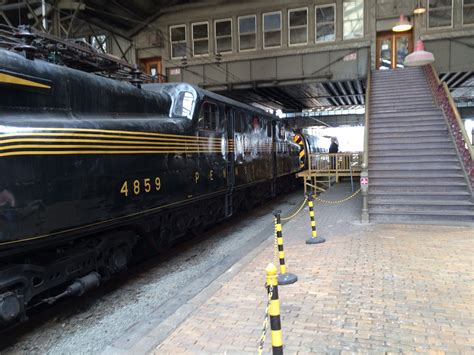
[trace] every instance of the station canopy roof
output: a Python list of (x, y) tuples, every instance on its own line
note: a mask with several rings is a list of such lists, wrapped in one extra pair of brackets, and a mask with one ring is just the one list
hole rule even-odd
[[(170, 7), (192, 3), (197, 3), (199, 0), (81, 0), (60, 0), (56, 2), (50, 0), (46, 0), (47, 7), (47, 11), (52, 11), (54, 2), (57, 10), (67, 14), (79, 7), (81, 11), (78, 11), (76, 15), (80, 19), (108, 30), (113, 30), (126, 37), (130, 37), (137, 33), (149, 22), (159, 17), (162, 12)], [(21, 24), (31, 23), (34, 11), (38, 18), (41, 16), (42, 0), (0, 0), (0, 23), (7, 17), (12, 26), (17, 26)]]

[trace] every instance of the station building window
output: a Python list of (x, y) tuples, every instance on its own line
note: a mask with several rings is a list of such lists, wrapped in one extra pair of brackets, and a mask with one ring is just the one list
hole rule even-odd
[(209, 33), (208, 22), (202, 22), (198, 23), (192, 23), (192, 40), (193, 56), (201, 56), (209, 54)]
[(428, 0), (428, 28), (452, 27), (452, 19), (453, 11), (452, 0)]
[(249, 16), (243, 16), (238, 18), (239, 38), (239, 51), (252, 50), (256, 49), (256, 15), (251, 15)]
[(215, 49), (216, 53), (228, 53), (232, 52), (232, 19), (223, 19), (221, 20), (216, 20), (214, 24), (215, 26)]
[(474, 0), (463, 0), (463, 25), (473, 25), (474, 23)]
[(348, 0), (343, 2), (343, 38), (346, 39), (361, 38), (364, 34), (364, 0)]
[(270, 48), (281, 47), (282, 37), (282, 13), (279, 11), (277, 12), (264, 13), (262, 17), (263, 19), (263, 49)]
[(217, 105), (209, 102), (205, 102), (202, 106), (198, 122), (198, 127), (202, 129), (215, 131), (219, 125), (219, 111)]
[(288, 21), (289, 43), (290, 46), (295, 45), (303, 45), (308, 43), (308, 8), (300, 8), (298, 9), (292, 9), (288, 11)]
[(334, 41), (335, 39), (336, 7), (335, 3), (330, 5), (318, 6), (315, 7), (315, 21), (316, 27), (315, 38), (316, 42)]
[(171, 53), (171, 58), (181, 58), (186, 56), (186, 44), (187, 40), (186, 35), (186, 25), (177, 25), (175, 26), (170, 26), (170, 31)]

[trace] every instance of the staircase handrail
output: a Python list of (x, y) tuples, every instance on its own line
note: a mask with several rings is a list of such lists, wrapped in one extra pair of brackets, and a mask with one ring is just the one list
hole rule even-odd
[(362, 169), (368, 169), (369, 145), (369, 122), (370, 108), (369, 101), (370, 103), (371, 83), (371, 69), (369, 65), (368, 69), (366, 90), (365, 97), (365, 109), (364, 132), (364, 143), (363, 154)]
[(423, 66), (430, 86), (438, 105), (443, 111), (448, 123), (448, 128), (453, 136), (459, 153), (470, 183), (472, 188), (474, 184), (474, 150), (470, 143), (466, 130), (458, 110), (451, 95), (448, 87), (445, 82), (441, 82), (433, 64)]
[(362, 182), (362, 178), (368, 182), (369, 153), (369, 129), (370, 107), (371, 83), (371, 61), (369, 56), (367, 68), (367, 82), (365, 96), (365, 110), (364, 133), (364, 141), (362, 161), (361, 168), (361, 182), (362, 204), (362, 208), (361, 219), (362, 223), (369, 223), (368, 204), (368, 190), (369, 186), (367, 183), (363, 185)]

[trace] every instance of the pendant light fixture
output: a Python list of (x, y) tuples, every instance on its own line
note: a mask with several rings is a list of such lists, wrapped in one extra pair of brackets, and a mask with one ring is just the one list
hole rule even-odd
[(401, 14), (399, 19), (398, 21), (392, 29), (395, 32), (403, 32), (411, 30), (412, 26), (411, 24), (403, 14)]
[(418, 0), (417, 3), (416, 7), (413, 12), (416, 15), (420, 15), (426, 12), (426, 8), (422, 6), (421, 0)]
[(430, 52), (425, 51), (424, 46), (424, 45), (421, 39), (420, 39), (416, 41), (415, 47), (415, 51), (410, 54), (405, 58), (404, 65), (407, 66), (420, 66), (432, 63), (434, 62), (434, 55)]

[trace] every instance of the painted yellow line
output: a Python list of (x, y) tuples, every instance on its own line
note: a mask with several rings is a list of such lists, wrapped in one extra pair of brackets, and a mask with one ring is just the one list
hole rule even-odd
[(0, 73), (0, 83), (3, 83), (16, 85), (33, 87), (38, 88), (51, 89), (51, 86), (46, 85), (41, 83), (25, 79), (11, 75), (4, 73)]
[[(153, 132), (130, 131), (112, 130), (95, 129), (83, 128), (55, 128), (33, 127), (11, 127), (18, 131), (13, 135), (25, 135), (21, 132), (22, 130), (29, 131), (36, 131), (69, 132), (95, 132), (99, 133), (112, 134), (135, 135), (139, 135), (156, 137), (176, 137), (190, 139), (190, 138), (194, 139), (199, 138), (205, 139), (209, 139), (209, 137), (200, 137), (184, 135), (174, 134), (157, 133)], [(12, 135), (7, 133), (8, 134), (0, 134), (0, 137)], [(222, 134), (221, 132), (217, 134)], [(220, 139), (219, 137), (215, 139)]]
[[(188, 142), (165, 142), (167, 141), (159, 142), (137, 141), (104, 140), (92, 139), (69, 139), (59, 138), (55, 139), (47, 138), (26, 138), (24, 139), (13, 139), (2, 141), (0, 139), (0, 150), (2, 149), (2, 145), (6, 146), (15, 145), (15, 143), (27, 143), (31, 142), (50, 143), (94, 143), (122, 145), (126, 147), (131, 144), (139, 144), (157, 146), (190, 147), (197, 147), (195, 148), (212, 146), (220, 149), (223, 143), (219, 142), (208, 142), (204, 141)], [(49, 147), (49, 145), (45, 144), (44, 147)]]
[[(145, 145), (133, 145), (129, 146), (111, 145), (100, 145), (78, 144), (63, 144), (59, 145), (55, 144), (24, 144), (22, 145), (12, 145), (4, 147), (0, 146), (0, 151), (10, 150), (15, 149), (59, 149), (63, 148), (70, 149), (77, 149), (81, 148), (88, 149), (149, 149), (159, 150), (158, 151), (171, 148), (166, 146), (161, 147), (157, 147)], [(183, 146), (181, 147), (171, 147), (177, 150), (187, 151), (193, 149), (196, 150), (200, 150), (200, 146), (191, 147)], [(209, 146), (203, 147), (211, 151), (216, 150), (220, 150), (220, 146)]]
[[(87, 138), (91, 137), (100, 138), (116, 138), (124, 140), (129, 139), (143, 140), (150, 141), (174, 141), (179, 142), (198, 141), (202, 141), (209, 142), (207, 141), (221, 142), (222, 138), (203, 137), (189, 136), (182, 136), (186, 138), (179, 138), (179, 136), (174, 137), (170, 135), (169, 137), (158, 138), (154, 138), (138, 136), (123, 136), (117, 135), (95, 134), (66, 133), (20, 133), (16, 133), (0, 134), (0, 139), (14, 137), (39, 137), (37, 136), (46, 137), (83, 137)], [(233, 139), (230, 139), (229, 142), (233, 142)]]
[(76, 151), (73, 150), (69, 151), (16, 151), (12, 152), (0, 153), (0, 157), (17, 156), (40, 155), (91, 155), (95, 154), (99, 155), (108, 154), (187, 154), (199, 153), (204, 154), (210, 154), (221, 153), (220, 151), (190, 150), (171, 151), (149, 150), (107, 150), (99, 151), (95, 150), (89, 151), (78, 150)]

